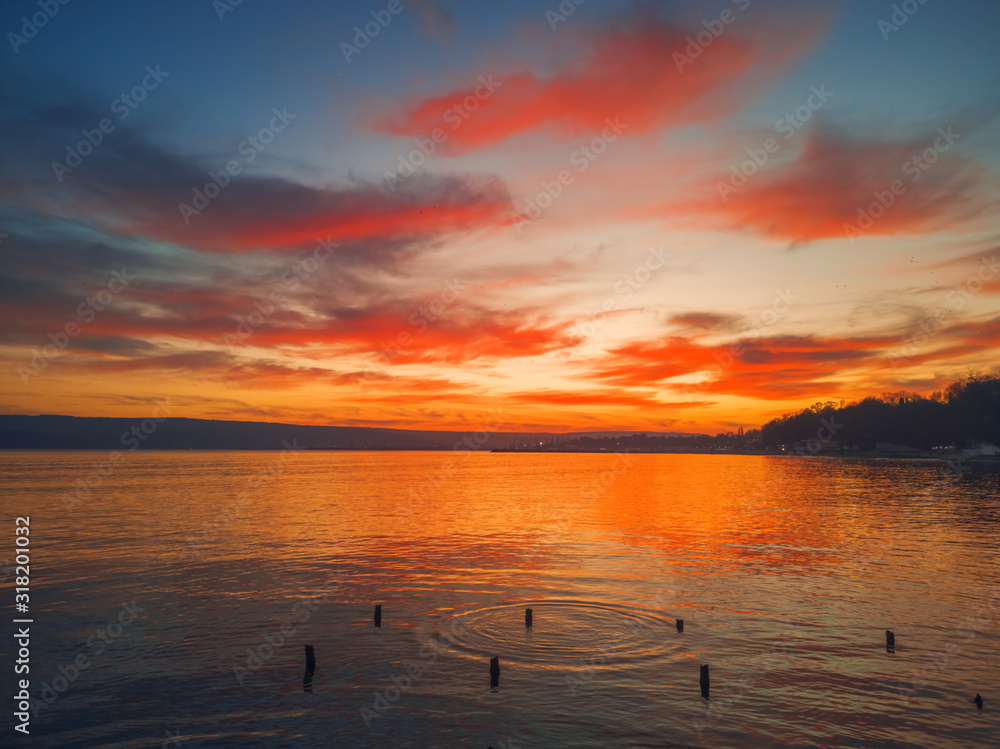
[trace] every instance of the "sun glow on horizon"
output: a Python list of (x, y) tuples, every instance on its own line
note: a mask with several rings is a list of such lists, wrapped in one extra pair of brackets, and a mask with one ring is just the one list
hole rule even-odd
[[(825, 11), (737, 2), (582, 5), (561, 21), (524, 6), (404, 8), (382, 34), (346, 56), (337, 44), (370, 18), (361, 6), (307, 3), (309, 10), (239, 7), (221, 23), (158, 8), (131, 38), (163, 66), (154, 81), (114, 39), (129, 21), (95, 8), (78, 35), (69, 7), (16, 56), (4, 58), (6, 158), (0, 163), (0, 247), (4, 290), (0, 412), (135, 417), (167, 398), (181, 417), (420, 429), (472, 429), (500, 410), (506, 431), (731, 432), (816, 403), (907, 390), (930, 394), (969, 371), (1000, 368), (1000, 235), (994, 196), (1000, 183), (998, 121), (985, 102), (1000, 71), (995, 4), (927, 5), (895, 32), (880, 26), (881, 9), (855, 1)], [(67, 76), (62, 56), (79, 60), (79, 70)], [(276, 45), (286, 56), (249, 54)], [(170, 39), (191, 40), (183, 56)], [(134, 104), (121, 116), (123, 90)], [(211, 61), (241, 60), (238, 70)]]

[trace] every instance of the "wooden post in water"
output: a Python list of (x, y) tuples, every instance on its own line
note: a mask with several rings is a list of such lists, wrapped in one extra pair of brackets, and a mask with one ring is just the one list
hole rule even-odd
[(676, 622), (676, 629), (678, 633), (683, 633), (684, 629), (684, 620), (682, 619), (677, 619)]
[(533, 612), (531, 608), (527, 608), (525, 611), (525, 627), (531, 627), (533, 622)]
[(977, 693), (973, 701), (977, 705), (977, 709), (981, 710), (983, 705), (983, 700), (980, 694)]
[(886, 637), (886, 644), (887, 652), (894, 653), (895, 643), (895, 636), (893, 631), (887, 630), (885, 631)]
[(490, 661), (490, 676), (491, 688), (498, 688), (500, 671), (499, 662), (499, 656), (494, 656)]
[(701, 694), (704, 699), (709, 699), (710, 688), (709, 665), (702, 665), (700, 668), (700, 680)]
[(374, 625), (377, 627), (381, 627), (382, 613), (382, 605), (376, 605), (374, 615)]
[(303, 691), (308, 694), (312, 692), (312, 682), (315, 670), (316, 663), (313, 646), (306, 644), (305, 648), (306, 666), (303, 679)]

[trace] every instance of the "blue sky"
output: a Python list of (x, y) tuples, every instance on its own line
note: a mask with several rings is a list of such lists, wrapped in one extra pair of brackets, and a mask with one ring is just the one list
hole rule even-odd
[[(987, 274), (998, 243), (996, 213), (1000, 6), (991, 2), (585, 2), (553, 30), (547, 16), (559, 3), (410, 2), (349, 62), (340, 47), (389, 3), (243, 2), (221, 18), (212, 2), (69, 2), (25, 43), (14, 37), (41, 5), (15, 0), (0, 10), (5, 142), (0, 162), (1, 281), (6, 292), (0, 408), (9, 413), (121, 414), (152, 397), (173, 397), (189, 416), (430, 427), (461, 425), (500, 405), (511, 410), (511, 428), (626, 428), (700, 431), (750, 425), (832, 394), (849, 399), (890, 390), (936, 391), (970, 368), (995, 369), (1000, 341), (1000, 279)], [(844, 230), (937, 139), (940, 127), (959, 135), (859, 239)], [(834, 93), (730, 195), (720, 186), (774, 133), (776, 120), (806, 104), (816, 86)], [(63, 347), (56, 344), (89, 289), (100, 289), (115, 268), (128, 266), (140, 276)], [(265, 315), (248, 316), (323, 241), (338, 245)], [(70, 174), (52, 167), (106, 116), (115, 126)], [(725, 11), (734, 19), (683, 71), (672, 57)], [(415, 331), (410, 318), (440, 297), (455, 278), (467, 289), (427, 330)], [(115, 114), (114, 101), (148, 77), (147, 68), (168, 73), (123, 120)], [(197, 215), (180, 212), (233, 159), (240, 169)], [(623, 298), (615, 285), (645, 262), (654, 246), (672, 256)], [(240, 144), (275, 122), (275, 110), (294, 115), (249, 159)], [(879, 27), (896, 5), (917, 9), (896, 32)], [(476, 105), (454, 130), (441, 115), (468, 100)], [(445, 138), (426, 159), (414, 149), (437, 127)], [(978, 275), (981, 281), (959, 307), (947, 294)], [(481, 75), (500, 81), (495, 91), (473, 101)], [(395, 184), (385, 176), (407, 160), (420, 163)], [(790, 288), (795, 301), (778, 315), (775, 294)], [(610, 140), (606, 123), (618, 117), (628, 127)], [(602, 152), (586, 163), (572, 159), (595, 144)], [(733, 345), (746, 352), (721, 367)]]

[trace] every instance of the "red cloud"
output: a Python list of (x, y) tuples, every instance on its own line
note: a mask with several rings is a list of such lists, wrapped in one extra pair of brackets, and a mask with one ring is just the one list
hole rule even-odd
[(342, 347), (353, 353), (370, 353), (378, 358), (381, 365), (420, 363), (444, 363), (453, 364), (484, 359), (503, 359), (534, 356), (577, 345), (578, 338), (570, 332), (571, 323), (549, 323), (536, 311), (526, 310), (498, 312), (461, 304), (436, 317), (428, 308), (367, 310), (355, 316), (345, 316), (329, 322), (321, 328), (284, 329), (262, 332), (261, 342), (277, 344), (327, 344)]
[[(571, 332), (571, 322), (548, 322), (540, 310), (492, 311), (461, 301), (442, 310), (435, 306), (436, 299), (352, 309), (317, 310), (317, 315), (308, 319), (298, 313), (279, 310), (234, 345), (236, 351), (259, 346), (283, 347), (319, 359), (335, 354), (373, 355), (380, 370), (395, 364), (430, 363), (454, 364), (484, 359), (504, 359), (534, 356), (577, 345), (579, 338)], [(230, 308), (223, 310), (224, 304), (207, 303), (198, 295), (193, 295), (186, 316), (148, 317), (110, 310), (88, 326), (88, 337), (129, 337), (144, 340), (166, 337), (223, 345), (224, 335), (237, 333), (236, 320), (229, 316), (238, 313), (244, 316), (254, 309), (247, 300), (232, 300)]]
[(380, 238), (404, 237), (427, 234), (444, 234), (463, 229), (495, 225), (507, 220), (510, 208), (507, 204), (494, 202), (481, 205), (423, 206), (364, 210), (356, 212), (329, 212), (290, 221), (282, 218), (258, 220), (250, 219), (241, 226), (219, 227), (207, 240), (235, 251), (258, 247), (287, 247), (315, 241), (320, 237), (340, 241)]
[[(692, 46), (691, 38), (706, 30), (702, 27), (687, 29), (647, 13), (627, 20), (619, 29), (590, 30), (584, 38), (585, 50), (548, 78), (529, 71), (483, 76), (474, 85), (439, 96), (419, 99), (386, 116), (373, 118), (369, 125), (374, 131), (395, 136), (428, 136), (438, 127), (445, 133), (441, 148), (447, 153), (458, 154), (489, 146), (520, 134), (545, 129), (555, 129), (565, 136), (602, 133), (617, 118), (631, 134), (642, 134), (659, 128), (714, 120), (737, 110), (742, 100), (753, 93), (761, 81), (748, 82), (748, 73), (761, 72), (766, 79), (784, 62), (803, 51), (814, 39), (820, 24), (808, 20), (809, 29), (789, 31), (778, 45), (764, 33), (749, 37), (750, 23), (733, 10), (733, 19), (707, 47)], [(686, 56), (689, 49), (698, 51), (697, 56)]]
[[(871, 384), (868, 388), (850, 385), (850, 397), (881, 392), (892, 378), (893, 357), (898, 359), (906, 340), (898, 337), (870, 337), (855, 338), (779, 336), (767, 339), (738, 341), (732, 344), (704, 345), (686, 337), (670, 337), (661, 340), (631, 343), (613, 350), (590, 375), (622, 387), (646, 387), (680, 375), (706, 374), (708, 378), (695, 384), (670, 383), (669, 387), (692, 398), (724, 394), (763, 400), (807, 400), (836, 398), (845, 386), (837, 380), (846, 374), (866, 376)], [(935, 347), (931, 340), (903, 361), (906, 366), (917, 366), (931, 362), (946, 364), (967, 357), (981, 357), (1000, 348), (1000, 317), (978, 322), (962, 322), (943, 328), (937, 335), (941, 342)]]
[[(910, 234), (951, 228), (978, 212), (984, 204), (976, 192), (982, 174), (977, 167), (948, 152), (955, 138), (936, 134), (924, 141), (856, 143), (812, 133), (796, 160), (743, 177), (730, 172), (717, 178), (704, 197), (656, 209), (654, 213), (692, 217), (700, 223), (722, 221), (733, 229), (748, 229), (767, 236), (798, 243), (831, 238), (853, 238), (862, 234), (881, 235)], [(938, 145), (944, 145), (932, 164), (923, 160), (923, 152)]]
[(624, 386), (645, 386), (672, 378), (699, 372), (712, 364), (711, 350), (689, 338), (681, 337), (670, 337), (659, 341), (631, 343), (612, 350), (608, 357), (592, 376)]
[(727, 394), (766, 400), (778, 400), (830, 396), (831, 385), (826, 381), (848, 369), (863, 367), (874, 369), (886, 366), (884, 351), (894, 342), (888, 339), (858, 338), (845, 339), (783, 336), (769, 339), (742, 341), (733, 344), (706, 346), (686, 337), (671, 337), (657, 341), (632, 343), (612, 350), (608, 358), (590, 376), (628, 387), (645, 386), (678, 376), (708, 373), (711, 379), (695, 385), (671, 385), (677, 389), (698, 394)]
[(202, 250), (232, 252), (258, 248), (295, 248), (320, 241), (343, 242), (431, 236), (478, 228), (499, 226), (509, 220), (511, 205), (505, 189), (497, 180), (468, 177), (413, 182), (406, 190), (390, 194), (368, 187), (345, 189), (315, 189), (274, 181), (257, 183), (236, 183), (196, 213), (161, 215), (128, 225), (130, 230), (153, 238), (188, 244)]

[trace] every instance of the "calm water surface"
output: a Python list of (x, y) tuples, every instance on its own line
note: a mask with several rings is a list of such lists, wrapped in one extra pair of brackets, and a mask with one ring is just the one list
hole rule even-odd
[[(66, 495), (108, 457), (96, 452), (2, 453), (0, 459), (4, 538), (13, 541), (13, 517), (31, 515), (32, 689), (49, 700), (34, 717), (30, 747), (154, 747), (179, 732), (184, 747), (641, 747), (997, 747), (1000, 743), (1000, 487), (995, 476), (958, 478), (941, 463), (691, 455), (581, 455), (406, 452), (146, 452), (133, 453), (90, 493)], [(0, 648), (3, 695), (13, 694), (11, 648)], [(303, 685), (304, 643), (314, 645), (318, 666), (310, 684)], [(711, 701), (699, 695), (699, 664), (711, 666)], [(500, 689), (489, 687), (489, 657), (500, 657)], [(885, 629), (896, 632), (896, 653), (885, 652)], [(371, 624), (375, 603), (383, 606), (383, 627)], [(970, 701), (977, 691), (987, 700), (981, 713)], [(13, 735), (6, 709), (2, 745)], [(534, 627), (524, 625), (524, 608), (534, 609)], [(13, 569), (3, 569), (4, 589), (10, 591)]]

